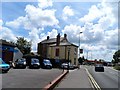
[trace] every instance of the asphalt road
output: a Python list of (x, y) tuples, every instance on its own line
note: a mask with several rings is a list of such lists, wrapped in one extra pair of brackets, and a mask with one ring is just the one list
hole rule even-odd
[(57, 77), (62, 73), (62, 70), (56, 69), (49, 69), (51, 70), (47, 69), (49, 70), (45, 69), (11, 69), (8, 73), (4, 74), (2, 74), (2, 88), (42, 88), (48, 84), (49, 82), (53, 80)]
[(106, 70), (103, 72), (95, 72), (94, 67), (95, 66), (87, 66), (87, 70), (88, 69), (90, 73), (96, 81), (101, 88), (106, 89), (104, 88), (108, 89), (112, 89), (113, 90), (117, 89), (118, 90), (120, 82), (119, 79), (120, 81), (120, 73), (118, 73), (118, 71), (112, 69), (112, 68), (107, 67), (103, 68)]

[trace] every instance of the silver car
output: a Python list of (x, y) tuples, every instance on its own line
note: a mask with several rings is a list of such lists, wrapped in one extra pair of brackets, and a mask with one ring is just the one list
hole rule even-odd
[(40, 64), (39, 59), (33, 58), (32, 57), (31, 62), (29, 66), (29, 68), (32, 68), (30, 69), (35, 68), (39, 69), (40, 68)]

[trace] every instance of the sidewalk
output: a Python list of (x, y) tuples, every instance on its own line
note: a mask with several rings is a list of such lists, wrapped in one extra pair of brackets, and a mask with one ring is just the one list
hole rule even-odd
[(88, 90), (92, 89), (92, 87), (89, 80), (88, 75), (84, 67), (82, 66), (81, 65), (80, 69), (77, 69), (73, 71), (74, 70), (70, 70), (70, 71), (66, 77), (58, 84), (54, 90), (58, 90), (56, 89), (60, 90), (58, 89), (63, 88), (63, 89), (66, 88), (64, 89), (70, 88), (68, 89), (75, 88), (73, 89), (80, 88), (78, 89), (83, 88), (81, 89), (86, 88), (90, 89)]

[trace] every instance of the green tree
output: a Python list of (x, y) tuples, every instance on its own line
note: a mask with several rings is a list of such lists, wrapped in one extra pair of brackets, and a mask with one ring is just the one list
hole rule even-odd
[(79, 57), (78, 62), (79, 60), (80, 65), (81, 63), (82, 65), (85, 60), (84, 55), (83, 57)]
[(17, 37), (17, 40), (16, 45), (20, 50), (23, 54), (29, 54), (31, 51), (31, 42), (29, 42), (25, 39), (23, 38), (25, 37)]
[(113, 56), (113, 60), (114, 58), (113, 62), (116, 63), (120, 62), (120, 50), (119, 50), (115, 52)]

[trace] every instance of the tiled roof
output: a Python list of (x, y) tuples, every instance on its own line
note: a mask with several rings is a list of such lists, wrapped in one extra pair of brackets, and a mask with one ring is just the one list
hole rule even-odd
[[(78, 46), (71, 43), (67, 41), (65, 42), (60, 42), (59, 46), (69, 46), (70, 45), (78, 47)], [(56, 44), (52, 44), (49, 46), (56, 46)]]
[[(48, 40), (46, 39), (41, 42), (42, 43), (56, 43), (56, 38), (52, 38)], [(61, 37), (60, 40), (61, 41), (65, 38)]]
[[(66, 46), (70, 45), (78, 47), (78, 46), (71, 43), (66, 39), (64, 37), (60, 37), (60, 44), (58, 45), (62, 46)], [(46, 39), (41, 42), (43, 44), (51, 44), (48, 46), (56, 46), (56, 38), (53, 38), (49, 39), (48, 40)]]

